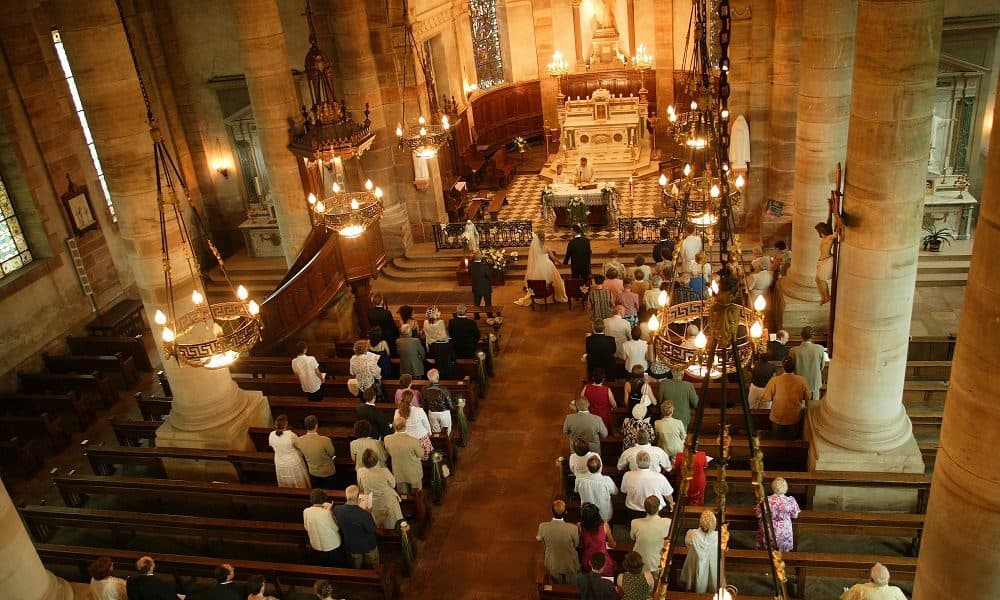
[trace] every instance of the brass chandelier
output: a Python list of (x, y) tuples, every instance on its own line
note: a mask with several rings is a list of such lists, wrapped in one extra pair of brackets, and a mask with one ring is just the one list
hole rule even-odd
[(322, 200), (318, 200), (313, 192), (308, 195), (308, 202), (313, 212), (315, 221), (325, 226), (328, 230), (336, 232), (343, 237), (352, 238), (360, 236), (369, 226), (378, 221), (383, 212), (383, 191), (369, 180), (364, 183), (365, 191), (351, 192), (342, 190), (338, 182), (332, 183), (332, 194), (325, 196)]

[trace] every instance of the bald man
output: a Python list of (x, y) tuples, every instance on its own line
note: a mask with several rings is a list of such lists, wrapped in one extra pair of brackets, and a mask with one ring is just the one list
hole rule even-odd
[(536, 539), (545, 545), (544, 564), (554, 583), (572, 583), (580, 570), (579, 556), (577, 550), (579, 543), (579, 530), (577, 525), (565, 522), (566, 506), (565, 501), (557, 500), (552, 503), (552, 519), (539, 525)]

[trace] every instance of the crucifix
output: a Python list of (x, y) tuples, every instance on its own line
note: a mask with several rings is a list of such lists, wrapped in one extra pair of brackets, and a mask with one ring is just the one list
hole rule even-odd
[(832, 227), (835, 234), (832, 251), (833, 268), (830, 294), (831, 298), (829, 315), (827, 351), (832, 356), (833, 346), (838, 283), (839, 257), (840, 246), (846, 232), (845, 215), (843, 208), (844, 194), (844, 175), (841, 163), (838, 162), (835, 168), (835, 184), (828, 199), (828, 223), (832, 221)]

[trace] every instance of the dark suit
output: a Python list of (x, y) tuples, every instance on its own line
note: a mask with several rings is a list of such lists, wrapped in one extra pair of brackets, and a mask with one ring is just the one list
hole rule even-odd
[(605, 372), (607, 380), (613, 380), (618, 370), (617, 364), (615, 358), (616, 348), (615, 339), (611, 336), (596, 333), (589, 335), (586, 339), (587, 364), (588, 374), (592, 373), (595, 368), (602, 368)]
[(176, 585), (174, 581), (165, 577), (153, 574), (139, 574), (129, 577), (126, 581), (126, 589), (129, 600), (177, 600), (177, 595)]
[(589, 240), (581, 235), (577, 235), (568, 243), (563, 263), (565, 265), (569, 264), (571, 267), (572, 278), (578, 279), (589, 280), (591, 273), (591, 248)]
[(186, 600), (245, 600), (243, 585), (235, 582), (219, 583), (198, 589), (186, 596)]
[(456, 380), (460, 378), (456, 360), (455, 348), (452, 341), (438, 341), (431, 344), (428, 354), (428, 358), (434, 360), (433, 367), (438, 370), (442, 381), (447, 380)]
[(381, 410), (373, 406), (366, 404), (360, 404), (355, 409), (356, 415), (359, 420), (366, 420), (371, 424), (380, 439), (390, 433), (390, 429), (384, 415)]
[[(490, 270), (488, 266), (480, 260), (474, 260), (469, 264), (468, 269), (472, 287), (473, 297), (473, 304), (478, 308), (485, 300), (485, 305), (492, 306), (492, 285), (490, 279)], [(479, 314), (475, 313), (475, 318), (479, 319)], [(492, 313), (488, 313), (488, 316), (492, 317)]]
[(382, 337), (390, 347), (390, 353), (393, 357), (397, 355), (396, 344), (396, 340), (399, 336), (399, 330), (395, 320), (391, 312), (384, 307), (374, 306), (368, 310), (368, 318), (370, 326), (377, 326), (381, 327)]
[(673, 255), (675, 248), (675, 242), (671, 239), (661, 239), (654, 247), (652, 254), (654, 262), (660, 262), (662, 253), (665, 249), (667, 252), (667, 260), (672, 260)]
[(775, 340), (770, 340), (767, 345), (767, 350), (765, 355), (768, 360), (773, 360), (780, 361), (787, 357), (789, 353), (789, 347)]
[(454, 347), (456, 358), (474, 358), (478, 348), (478, 343), (480, 339), (480, 332), (478, 324), (474, 321), (464, 317), (456, 317), (449, 322), (448, 333), (452, 340)]

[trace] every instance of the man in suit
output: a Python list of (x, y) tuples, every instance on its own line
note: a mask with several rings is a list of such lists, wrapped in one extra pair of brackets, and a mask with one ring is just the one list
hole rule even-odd
[(687, 430), (690, 420), (692, 410), (698, 406), (699, 399), (693, 384), (683, 380), (683, 369), (672, 370), (672, 379), (664, 379), (659, 382), (657, 393), (657, 401), (661, 406), (665, 400), (669, 400), (673, 403), (674, 409), (673, 417), (682, 422)]
[(318, 418), (313, 415), (308, 415), (304, 420), (305, 434), (294, 441), (294, 445), (302, 454), (306, 462), (312, 487), (329, 489), (334, 487), (335, 463), (334, 465), (335, 453), (331, 438), (318, 434)]
[(455, 318), (448, 323), (448, 333), (451, 338), (455, 352), (456, 358), (465, 359), (475, 358), (478, 348), (478, 344), (481, 337), (479, 326), (476, 322), (467, 318), (467, 307), (463, 304), (457, 306)]
[(388, 309), (387, 303), (381, 293), (376, 293), (372, 298), (372, 302), (373, 306), (368, 310), (368, 319), (371, 327), (379, 326), (381, 328), (382, 336), (389, 346), (390, 350), (390, 355), (397, 356), (396, 340), (399, 336), (399, 330), (395, 320), (392, 314)]
[(585, 282), (589, 280), (591, 275), (591, 248), (589, 240), (583, 236), (583, 229), (578, 223), (572, 226), (574, 236), (568, 244), (563, 262), (563, 265), (570, 265), (573, 279), (580, 279)]
[(545, 546), (544, 565), (555, 583), (570, 583), (580, 571), (579, 555), (577, 549), (579, 542), (579, 529), (577, 525), (565, 522), (566, 508), (565, 502), (561, 500), (555, 500), (551, 507), (553, 518), (549, 521), (540, 524), (535, 538)]
[(234, 582), (235, 572), (232, 566), (228, 564), (221, 564), (215, 569), (214, 574), (216, 582), (214, 585), (204, 587), (186, 596), (186, 600), (244, 600), (245, 596), (242, 592), (239, 585)]
[(789, 338), (789, 333), (785, 330), (779, 330), (776, 335), (774, 340), (770, 340), (767, 345), (767, 351), (765, 356), (767, 360), (776, 361), (782, 361), (789, 353), (789, 349), (786, 344)]
[(658, 263), (664, 260), (671, 261), (672, 259), (675, 247), (675, 242), (670, 236), (670, 230), (665, 227), (660, 229), (660, 239), (654, 247), (652, 254), (654, 263)]
[(400, 376), (404, 374), (409, 374), (415, 379), (422, 379), (425, 373), (425, 365), (426, 353), (424, 344), (417, 338), (413, 336), (412, 326), (409, 324), (404, 324), (400, 329), (400, 336), (396, 343), (399, 360)]
[(604, 321), (597, 321), (594, 326), (595, 332), (587, 336), (585, 346), (588, 374), (592, 376), (596, 369), (600, 369), (604, 371), (606, 381), (612, 381), (618, 368), (615, 358), (616, 346), (614, 338), (604, 333)]
[(358, 420), (364, 420), (369, 422), (380, 439), (383, 438), (390, 433), (390, 428), (384, 415), (380, 409), (375, 406), (375, 393), (374, 388), (369, 388), (362, 394), (362, 403), (355, 410)]
[(422, 489), (423, 470), (422, 461), (424, 454), (423, 447), (419, 440), (406, 432), (406, 419), (400, 416), (395, 419), (393, 425), (396, 433), (386, 436), (383, 442), (391, 460), (392, 473), (396, 481), (397, 490), (401, 493), (406, 493), (413, 489)]
[[(473, 256), (473, 261), (468, 265), (468, 269), (473, 293), (474, 306), (478, 308), (484, 301), (486, 306), (492, 306), (492, 286), (490, 278), (490, 269), (482, 260), (482, 256), (480, 252), (476, 251)], [(480, 317), (478, 312), (473, 316), (477, 321)], [(493, 313), (487, 313), (488, 317), (492, 317)]]
[(574, 440), (581, 437), (588, 445), (590, 451), (600, 453), (600, 440), (608, 436), (608, 429), (600, 417), (589, 412), (589, 401), (583, 397), (575, 398), (576, 412), (565, 417), (563, 431), (567, 436), (571, 453), (573, 449)]
[(807, 326), (801, 330), (802, 343), (790, 351), (789, 355), (795, 359), (795, 374), (804, 378), (811, 392), (811, 400), (814, 404), (820, 400), (820, 390), (822, 383), (822, 370), (825, 363), (825, 348), (812, 342), (813, 332), (811, 327)]
[(664, 540), (669, 533), (671, 518), (659, 517), (660, 501), (657, 496), (648, 496), (645, 500), (644, 505), (646, 516), (631, 520), (630, 538), (635, 542), (632, 549), (643, 557), (644, 569), (655, 574), (659, 571), (660, 553)]
[(359, 494), (360, 490), (356, 484), (346, 487), (345, 494), (345, 504), (333, 507), (336, 519), (340, 526), (345, 548), (350, 556), (355, 569), (370, 568), (380, 564), (380, 559), (376, 535), (376, 525), (370, 513), (358, 506)]
[(155, 574), (155, 562), (151, 556), (141, 556), (136, 563), (137, 574), (128, 578), (126, 582), (126, 591), (130, 600), (177, 600), (177, 591), (174, 581)]

